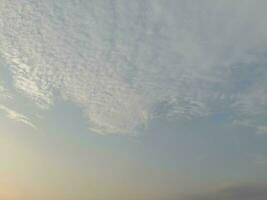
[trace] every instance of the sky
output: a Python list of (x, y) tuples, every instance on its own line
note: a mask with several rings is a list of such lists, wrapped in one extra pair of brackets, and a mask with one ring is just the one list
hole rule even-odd
[(133, 1), (123, 0), (0, 0), (0, 200), (118, 200), (214, 200), (263, 200), (267, 199), (267, 15), (267, 1), (263, 0), (137, 0)]

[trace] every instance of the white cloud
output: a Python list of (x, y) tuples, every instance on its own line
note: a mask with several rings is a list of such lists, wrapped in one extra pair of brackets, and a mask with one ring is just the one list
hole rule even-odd
[[(215, 110), (218, 102), (225, 104), (230, 103), (229, 108), (234, 112), (242, 112), (246, 115), (254, 114), (257, 110), (261, 110), (267, 101), (267, 96), (265, 88), (267, 81), (263, 77), (259, 80), (254, 76), (245, 90), (241, 89), (244, 84), (238, 73), (234, 73), (235, 69), (244, 70), (244, 66), (266, 66), (266, 60), (265, 56), (267, 41), (267, 19), (265, 9), (267, 5), (265, 1), (205, 1), (201, 2), (191, 1), (173, 1), (163, 2), (159, 0), (147, 1), (120, 1), (116, 3), (109, 1), (105, 3), (98, 1), (82, 1), (78, 2), (69, 0), (48, 1), (2, 0), (0, 8), (0, 38), (1, 42), (0, 53), (11, 66), (12, 74), (16, 88), (30, 97), (43, 108), (50, 108), (59, 96), (80, 106), (84, 112), (89, 121), (91, 129), (102, 134), (109, 133), (133, 133), (137, 127), (145, 125), (148, 120), (159, 115), (176, 116), (189, 118), (209, 115)], [(266, 69), (262, 68), (262, 74), (267, 74)], [(157, 109), (161, 105), (164, 110)], [(257, 103), (259, 97), (261, 104)]]
[(22, 123), (26, 125), (31, 127), (32, 128), (36, 129), (36, 126), (32, 123), (28, 117), (22, 114), (17, 112), (18, 111), (13, 110), (6, 106), (2, 105), (0, 105), (0, 111), (1, 111), (5, 112), (8, 118), (12, 120), (14, 120), (20, 123)]

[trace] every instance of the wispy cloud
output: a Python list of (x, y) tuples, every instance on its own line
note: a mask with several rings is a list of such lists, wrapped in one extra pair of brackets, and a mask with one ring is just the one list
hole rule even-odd
[(263, 134), (267, 134), (267, 125), (263, 125), (260, 123), (254, 120), (250, 119), (243, 119), (241, 120), (234, 120), (233, 123), (234, 125), (246, 127), (250, 128), (255, 129), (256, 133)]
[(12, 99), (12, 97), (8, 92), (6, 88), (2, 85), (1, 86), (1, 81), (0, 83), (0, 99), (6, 99), (4, 100), (8, 99)]
[(82, 1), (78, 4), (73, 1), (28, 1), (4, 0), (0, 9), (0, 26), (1, 54), (10, 65), (14, 84), (18, 90), (31, 97), (33, 101), (43, 108), (52, 108), (56, 98), (61, 97), (80, 106), (88, 120), (90, 128), (101, 134), (112, 133), (132, 133), (139, 127), (144, 126), (149, 119), (159, 116), (176, 116), (189, 119), (195, 117), (207, 116), (215, 112), (223, 112), (217, 107), (224, 107), (241, 119), (251, 115), (266, 113), (267, 99), (267, 73), (266, 64), (267, 32), (266, 1), (260, 1), (236, 0), (194, 2), (188, 1), (172, 1), (164, 3), (160, 0), (148, 1), (121, 1), (119, 7), (114, 0), (107, 4), (96, 1)]
[(0, 111), (2, 111), (6, 113), (6, 114), (9, 119), (14, 120), (20, 123), (22, 123), (26, 125), (31, 127), (32, 128), (36, 129), (36, 127), (31, 121), (28, 117), (22, 114), (17, 112), (18, 111), (13, 110), (6, 106), (2, 105), (0, 105)]

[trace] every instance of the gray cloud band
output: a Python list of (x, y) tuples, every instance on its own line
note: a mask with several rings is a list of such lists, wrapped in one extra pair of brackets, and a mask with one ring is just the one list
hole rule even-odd
[(267, 184), (249, 184), (245, 185), (242, 185), (230, 186), (220, 190), (213, 192), (205, 194), (192, 196), (190, 197), (185, 198), (185, 200), (215, 200), (213, 199), (220, 200), (225, 200), (223, 199), (232, 200), (252, 200), (250, 199), (257, 200), (265, 200), (267, 197)]

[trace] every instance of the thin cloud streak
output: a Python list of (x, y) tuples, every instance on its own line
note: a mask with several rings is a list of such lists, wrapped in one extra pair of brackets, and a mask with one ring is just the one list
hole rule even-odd
[(5, 115), (10, 119), (23, 124), (28, 126), (34, 129), (38, 129), (37, 128), (31, 121), (28, 117), (14, 110), (13, 110), (6, 106), (2, 105), (0, 105), (0, 111), (2, 111), (7, 114)]

